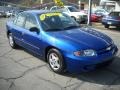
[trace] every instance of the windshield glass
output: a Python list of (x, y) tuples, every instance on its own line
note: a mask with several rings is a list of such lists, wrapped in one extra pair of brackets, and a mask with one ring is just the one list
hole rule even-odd
[(79, 12), (79, 10), (74, 7), (69, 7), (67, 8), (71, 11), (69, 12)]
[(79, 27), (79, 24), (74, 20), (68, 16), (64, 14), (60, 13), (47, 13), (39, 15), (40, 20), (43, 30), (48, 31), (57, 31), (66, 30)]
[(120, 16), (120, 12), (111, 12), (110, 15), (113, 16)]

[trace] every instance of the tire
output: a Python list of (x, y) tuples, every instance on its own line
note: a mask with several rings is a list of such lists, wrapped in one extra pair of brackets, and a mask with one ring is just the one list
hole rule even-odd
[(109, 28), (109, 25), (105, 25), (105, 28)]
[(18, 45), (15, 43), (12, 33), (9, 33), (8, 36), (9, 44), (13, 49), (17, 48)]
[(120, 27), (120, 26), (117, 26), (115, 27), (119, 29)]
[(47, 54), (47, 59), (49, 66), (52, 70), (53, 71), (56, 73), (62, 74), (65, 70), (65, 65), (62, 54), (56, 49), (52, 48), (54, 49), (50, 49)]

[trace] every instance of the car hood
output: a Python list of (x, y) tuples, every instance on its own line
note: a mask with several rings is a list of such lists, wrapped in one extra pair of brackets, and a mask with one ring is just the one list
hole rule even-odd
[(98, 50), (105, 48), (109, 46), (113, 43), (111, 38), (110, 38), (106, 35), (93, 29), (89, 28), (78, 28), (74, 29), (68, 30), (53, 32), (51, 33), (54, 38), (61, 40), (75, 46), (75, 47), (79, 47), (79, 49), (86, 49), (84, 48)]
[(80, 16), (87, 15), (87, 14), (80, 12), (63, 12), (71, 16)]

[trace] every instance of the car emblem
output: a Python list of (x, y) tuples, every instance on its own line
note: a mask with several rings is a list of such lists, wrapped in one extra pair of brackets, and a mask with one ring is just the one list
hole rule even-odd
[(111, 50), (111, 47), (107, 47), (109, 48), (106, 48), (106, 50)]

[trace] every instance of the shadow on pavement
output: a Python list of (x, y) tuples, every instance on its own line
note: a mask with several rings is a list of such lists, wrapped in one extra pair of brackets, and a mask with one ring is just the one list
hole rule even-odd
[[(120, 85), (120, 70), (119, 72), (120, 66), (120, 58), (118, 57), (116, 57), (112, 64), (107, 67), (103, 67), (99, 69), (97, 69), (94, 71), (92, 71), (84, 73), (83, 72), (79, 74), (70, 74), (68, 73), (64, 75), (66, 76), (76, 78), (79, 80), (83, 80), (82, 81), (96, 84), (105, 85)], [(118, 72), (116, 70), (117, 68)], [(118, 80), (117, 82), (115, 81)]]
[(116, 31), (120, 32), (120, 28), (112, 27), (109, 28), (109, 30), (113, 31), (111, 30)]

